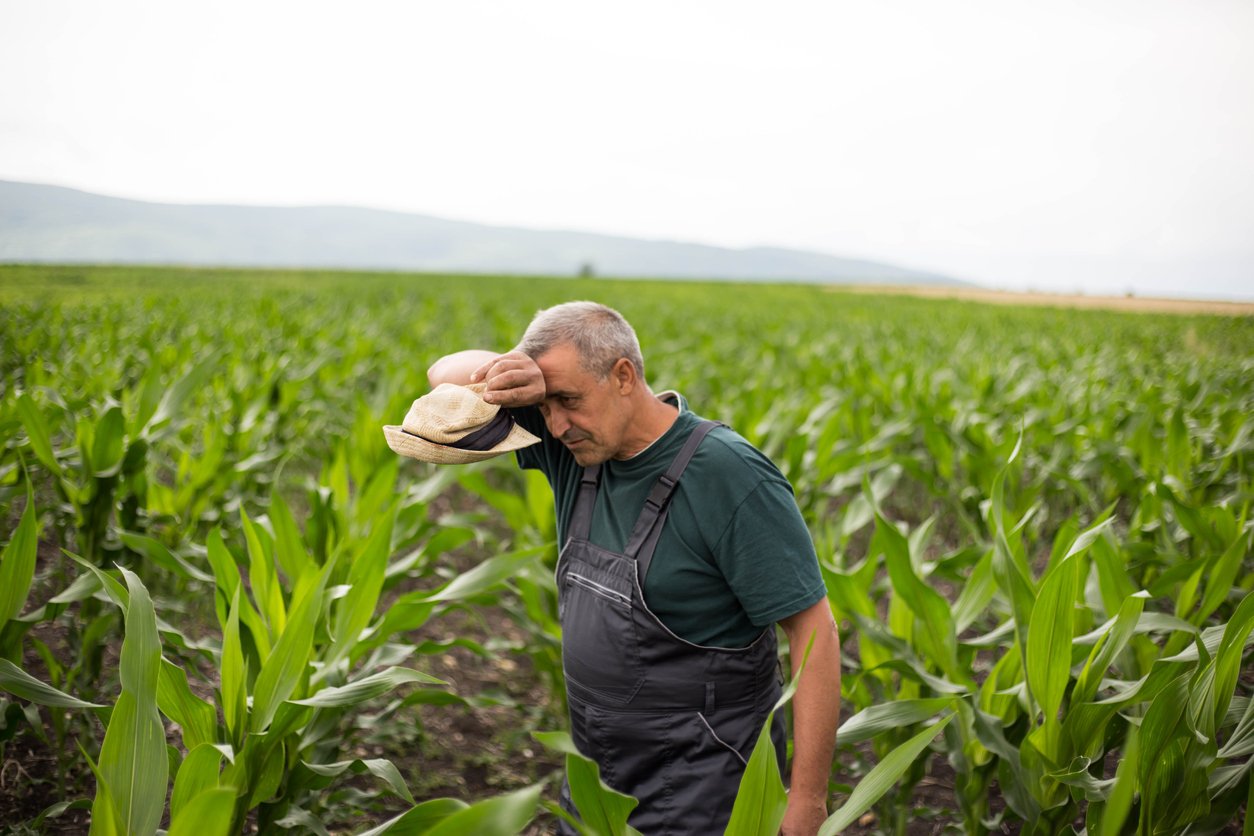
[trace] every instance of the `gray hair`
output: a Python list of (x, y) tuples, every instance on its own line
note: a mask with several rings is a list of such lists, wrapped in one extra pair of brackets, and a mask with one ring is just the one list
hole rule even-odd
[(644, 363), (638, 340), (633, 328), (620, 313), (602, 304), (586, 301), (574, 301), (538, 311), (524, 334), (517, 349), (535, 359), (560, 345), (569, 343), (575, 347), (582, 369), (603, 379), (608, 376), (617, 361), (625, 357), (631, 362), (640, 378), (644, 379)]

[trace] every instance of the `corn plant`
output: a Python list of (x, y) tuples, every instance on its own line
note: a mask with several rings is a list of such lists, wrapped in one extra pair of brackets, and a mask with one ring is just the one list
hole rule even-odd
[[(179, 725), (182, 745), (171, 758), (178, 766), (169, 803), (172, 821), (196, 822), (204, 806), (229, 801), (221, 832), (240, 832), (252, 815), (263, 828), (313, 820), (319, 792), (344, 771), (370, 772), (390, 791), (413, 804), (414, 800), (395, 766), (385, 759), (337, 761), (344, 744), (341, 731), (355, 707), (406, 684), (441, 684), (425, 673), (386, 663), (413, 650), (388, 643), (392, 631), (420, 624), (392, 615), (401, 611), (438, 614), (440, 607), (484, 593), (534, 557), (533, 553), (503, 556), (433, 591), (405, 597), (387, 618), (372, 625), (391, 550), (396, 510), (394, 502), (352, 556), (346, 543), (321, 565), (312, 558), (281, 499), (272, 506), (272, 532), (243, 516), (247, 561), (231, 551), (217, 530), (206, 546), (222, 624), (222, 639), (212, 653), (217, 680), (212, 703), (193, 692), (185, 669), (162, 656), (157, 617), (145, 587), (133, 573), (121, 569), (125, 584), (81, 558), (79, 563), (125, 614), (127, 629), (121, 660), (122, 690), (112, 711), (98, 765), (93, 827), (105, 832), (153, 832), (166, 804), (166, 746), (160, 716)], [(20, 697), (56, 707), (99, 708), (44, 684), (7, 662), (0, 685)], [(17, 547), (32, 537), (29, 522)], [(290, 589), (279, 567), (294, 574)], [(166, 639), (167, 653), (181, 649)], [(214, 801), (196, 801), (206, 791)]]
[[(619, 308), (638, 328), (654, 389), (677, 388), (702, 415), (726, 421), (770, 455), (795, 487), (845, 639), (840, 766), (854, 747), (875, 766), (830, 800), (837, 817), (871, 805), (888, 832), (905, 827), (914, 788), (941, 757), (954, 771), (953, 815), (968, 834), (1015, 828), (1052, 834), (1084, 820), (1087, 833), (1217, 831), (1249, 808), (1250, 707), (1248, 597), (1254, 590), (1249, 509), (1254, 493), (1254, 323), (1247, 317), (1143, 316), (845, 294), (818, 287), (238, 271), (0, 265), (0, 541), (9, 543), (2, 565), (1, 682), (17, 697), (3, 706), (0, 739), (42, 735), (63, 760), (56, 810), (89, 795), (70, 782), (104, 753), (95, 729), (136, 686), (105, 665), (131, 617), (109, 593), (136, 595), (120, 565), (149, 591), (161, 656), (157, 714), (180, 725), (170, 772), (179, 813), (230, 775), (232, 821), (314, 830), (348, 795), (349, 776), (371, 779), (407, 810), (380, 828), (464, 827), (484, 810), (449, 798), (410, 805), (383, 765), (345, 755), (342, 742), (365, 723), (416, 723), (416, 704), (487, 701), (423, 686), (353, 706), (299, 705), (457, 645), (487, 662), (496, 652), (522, 653), (553, 698), (522, 717), (563, 718), (551, 499), (542, 482), (503, 461), (462, 471), (398, 462), (378, 437), (426, 387), (424, 368), (455, 348), (512, 346), (537, 306), (593, 297)], [(524, 630), (517, 646), (467, 635), (435, 643), (418, 634), (453, 609), (503, 608)], [(522, 788), (494, 808), (528, 818), (548, 786)], [(284, 635), (314, 615), (309, 645)], [(448, 553), (479, 564), (460, 576), (446, 565)], [(56, 557), (60, 545), (94, 568)]]

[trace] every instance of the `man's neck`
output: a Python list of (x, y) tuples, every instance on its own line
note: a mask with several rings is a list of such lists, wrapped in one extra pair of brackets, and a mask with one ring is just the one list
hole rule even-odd
[(679, 415), (677, 406), (667, 403), (647, 391), (642, 399), (639, 418), (633, 422), (633, 430), (623, 449), (623, 454), (615, 457), (621, 460), (633, 458), (646, 450), (673, 426)]

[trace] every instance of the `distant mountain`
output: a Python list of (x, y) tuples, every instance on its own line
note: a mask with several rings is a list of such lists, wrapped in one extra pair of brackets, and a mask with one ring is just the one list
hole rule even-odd
[(158, 204), (103, 196), (56, 186), (0, 181), (0, 262), (110, 263), (386, 269), (438, 272), (570, 275), (589, 267), (596, 275), (668, 278), (697, 278), (879, 284), (966, 284), (947, 277), (869, 261), (841, 258), (816, 252), (764, 247), (733, 249), (671, 241), (646, 240), (581, 232), (497, 227), (414, 214), (348, 207), (266, 207)]

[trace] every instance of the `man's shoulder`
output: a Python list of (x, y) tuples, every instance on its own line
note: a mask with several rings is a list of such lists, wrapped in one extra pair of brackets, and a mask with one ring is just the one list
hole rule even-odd
[(763, 482), (772, 482), (787, 486), (788, 482), (776, 465), (754, 445), (734, 429), (724, 424), (711, 430), (698, 449), (691, 465), (699, 472), (714, 478), (725, 479), (744, 489), (751, 490)]

